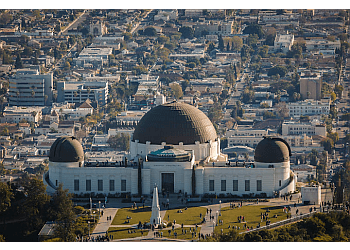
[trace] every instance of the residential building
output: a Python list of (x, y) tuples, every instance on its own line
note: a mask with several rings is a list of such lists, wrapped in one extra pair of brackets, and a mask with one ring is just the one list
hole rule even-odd
[(95, 47), (87, 47), (82, 50), (78, 58), (73, 58), (73, 63), (77, 66), (82, 66), (92, 64), (94, 68), (108, 64), (109, 57), (112, 53), (113, 49), (112, 47), (99, 48)]
[(326, 124), (314, 124), (310, 122), (309, 123), (305, 123), (290, 121), (284, 121), (282, 124), (282, 135), (302, 135), (304, 134), (310, 136), (314, 135), (327, 136)]
[(97, 82), (97, 81), (65, 82), (57, 82), (57, 102), (65, 102), (79, 104), (86, 101), (88, 98), (92, 102), (96, 102), (100, 105), (106, 105), (108, 96), (108, 82), (106, 81)]
[(53, 79), (53, 73), (41, 74), (40, 71), (40, 66), (32, 66), (29, 68), (23, 69), (19, 69), (13, 77), (9, 79), (9, 105), (14, 106), (41, 106), (50, 105), (52, 101)]
[(300, 93), (302, 98), (305, 99), (309, 99), (320, 100), (321, 98), (322, 78), (322, 76), (321, 75), (318, 75), (314, 76), (302, 76), (300, 79)]
[(314, 39), (310, 40), (306, 40), (305, 43), (306, 49), (309, 53), (311, 51), (328, 50), (333, 50), (340, 49), (341, 45), (341, 44), (340, 40), (332, 41), (321, 39)]
[(28, 122), (35, 122), (35, 123), (39, 122), (42, 118), (42, 107), (21, 107), (13, 106), (11, 107), (5, 107), (3, 113), (3, 117), (1, 117), (1, 122), (15, 123), (19, 123), (21, 120), (25, 120)]
[(293, 44), (294, 40), (294, 35), (292, 34), (277, 34), (274, 41), (274, 51), (277, 52), (287, 53), (291, 48)]
[(317, 115), (329, 115), (330, 109), (330, 99), (325, 99), (317, 100), (307, 99), (305, 100), (292, 103), (287, 103), (287, 108), (289, 109), (289, 113), (290, 117), (295, 117)]
[(219, 35), (224, 36), (231, 35), (233, 31), (233, 21), (213, 21), (209, 20), (211, 21), (206, 21), (197, 23), (194, 27), (196, 36), (197, 35), (203, 35), (201, 34), (210, 35)]

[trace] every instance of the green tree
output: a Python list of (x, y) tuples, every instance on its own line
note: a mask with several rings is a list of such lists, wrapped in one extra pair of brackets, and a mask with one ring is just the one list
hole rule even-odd
[(240, 51), (243, 46), (243, 42), (242, 38), (238, 37), (239, 36), (234, 36), (231, 40), (231, 49), (234, 51)]
[(15, 67), (16, 69), (20, 69), (23, 68), (23, 64), (21, 58), (20, 53), (17, 53), (17, 55), (15, 63)]
[(282, 66), (275, 66), (271, 68), (268, 71), (268, 76), (270, 76), (277, 75), (277, 73), (280, 77), (284, 77), (287, 73), (288, 71), (286, 67)]
[(181, 37), (184, 38), (192, 39), (194, 36), (194, 31), (192, 27), (186, 26), (182, 26), (179, 30), (180, 34), (181, 32)]
[(321, 143), (321, 146), (323, 146), (325, 151), (326, 151), (330, 154), (331, 154), (334, 147), (334, 142), (331, 138), (327, 137), (327, 138), (322, 139), (320, 143)]
[(143, 34), (143, 35), (148, 36), (157, 36), (157, 32), (155, 28), (151, 27), (148, 27), (144, 29)]
[(264, 32), (262, 28), (263, 27), (256, 23), (252, 23), (248, 25), (243, 31), (244, 34), (257, 34), (260, 39), (263, 38), (264, 34)]
[(331, 138), (333, 141), (335, 143), (339, 141), (339, 136), (337, 132), (330, 132), (332, 133), (327, 133), (327, 137)]
[(35, 178), (31, 178), (33, 179), (26, 180), (25, 184), (23, 185), (24, 189), (24, 193), (26, 196), (23, 206), (23, 210), (26, 217), (27, 225), (29, 230), (36, 230), (43, 226), (45, 219), (49, 197), (46, 193), (46, 188), (42, 180)]
[(12, 200), (14, 196), (13, 195), (11, 188), (8, 184), (1, 182), (0, 183), (0, 213), (2, 213), (6, 211), (7, 209), (11, 207), (11, 198)]
[(63, 189), (63, 185), (60, 183), (55, 193), (52, 198), (50, 206), (51, 208), (51, 212), (54, 217), (55, 221), (57, 225), (54, 232), (55, 236), (60, 238), (63, 242), (69, 242), (74, 241), (76, 236), (74, 232), (75, 228), (75, 224), (76, 218), (75, 214), (73, 210), (72, 194), (68, 193), (68, 189)]
[(180, 99), (183, 95), (183, 92), (181, 86), (179, 84), (173, 83), (175, 84), (171, 84), (170, 87), (174, 93), (176, 99)]

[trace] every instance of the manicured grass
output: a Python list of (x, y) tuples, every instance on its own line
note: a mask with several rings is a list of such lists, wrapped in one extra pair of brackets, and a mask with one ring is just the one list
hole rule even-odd
[[(133, 229), (129, 227), (110, 227), (108, 230), (108, 234), (111, 235), (113, 235), (113, 240), (116, 239), (121, 239), (130, 238), (141, 237), (141, 229), (137, 229)], [(147, 230), (143, 229), (143, 236), (145, 236), (147, 235), (149, 230)], [(129, 230), (133, 231), (135, 230), (135, 233), (128, 233)]]
[[(202, 221), (206, 213), (206, 208), (202, 207), (190, 207), (185, 210), (185, 208), (182, 208), (182, 213), (177, 213), (178, 209), (167, 210), (165, 215), (163, 219), (166, 221), (173, 222), (174, 218), (175, 219), (177, 224), (191, 225), (200, 224)], [(200, 219), (200, 214), (202, 214), (202, 219)], [(168, 214), (169, 216), (169, 221), (168, 218)]]
[[(245, 224), (250, 227), (256, 228), (259, 222), (261, 226), (267, 225), (265, 220), (261, 221), (261, 213), (266, 212), (267, 208), (270, 210), (269, 215), (269, 220), (273, 223), (282, 220), (287, 219), (287, 214), (283, 212), (283, 206), (278, 206), (274, 207), (268, 206), (259, 206), (261, 205), (255, 206), (245, 206), (238, 208), (231, 209), (228, 207), (222, 208), (221, 213), (222, 216), (218, 216), (218, 220), (223, 220), (223, 224), (215, 227), (215, 233), (221, 233), (221, 229), (223, 229), (223, 233), (227, 233), (234, 226), (240, 227), (239, 232), (246, 231), (246, 229), (243, 229), (243, 225)], [(238, 216), (244, 216), (246, 222), (239, 223), (237, 219)], [(274, 215), (277, 215), (277, 218), (273, 218)], [(229, 224), (231, 227), (230, 229), (228, 228)]]
[[(176, 239), (188, 240), (192, 240), (192, 234), (190, 231), (190, 227), (183, 227), (184, 231), (187, 230), (186, 234), (182, 234), (182, 229), (180, 228), (178, 228), (173, 231), (171, 229), (171, 232), (170, 237), (168, 230), (161, 230), (157, 232), (163, 232), (163, 239), (164, 237), (169, 238), (175, 238), (174, 236), (174, 232), (177, 232), (177, 236)], [(193, 239), (198, 239), (198, 235), (199, 235), (201, 228), (202, 227), (198, 227), (196, 233), (197, 233), (196, 237), (194, 236), (193, 235)], [(195, 227), (191, 227), (191, 230), (195, 230)]]
[[(147, 207), (143, 208), (134, 209), (128, 208), (124, 208), (118, 209), (116, 216), (113, 218), (112, 225), (130, 225), (139, 223), (140, 220), (143, 224), (145, 222), (149, 222), (151, 215), (151, 207)], [(127, 216), (131, 217), (131, 219), (129, 219), (129, 223), (125, 223), (128, 219), (127, 220)]]

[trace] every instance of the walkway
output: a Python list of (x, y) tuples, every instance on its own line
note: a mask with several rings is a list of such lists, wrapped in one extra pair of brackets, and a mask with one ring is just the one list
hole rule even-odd
[[(99, 235), (101, 236), (105, 236), (108, 229), (110, 227), (113, 220), (118, 210), (118, 208), (104, 208), (106, 209), (101, 209), (103, 212), (103, 216), (100, 217), (100, 221), (97, 224), (92, 234), (95, 238)], [(107, 217), (108, 217), (111, 216), (111, 220), (108, 220), (107, 222)]]

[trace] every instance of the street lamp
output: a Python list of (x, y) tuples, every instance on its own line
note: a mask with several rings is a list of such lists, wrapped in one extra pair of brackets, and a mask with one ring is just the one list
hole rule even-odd
[(218, 211), (216, 211), (216, 225), (218, 225)]
[(214, 235), (215, 224), (214, 220), (213, 223), (213, 233)]
[(100, 206), (101, 202), (99, 200), (99, 221), (100, 219), (100, 212), (101, 214), (100, 210)]
[(221, 216), (221, 200), (219, 200), (219, 213), (220, 211), (219, 216)]
[(89, 233), (89, 238), (90, 236), (90, 221), (88, 221)]

